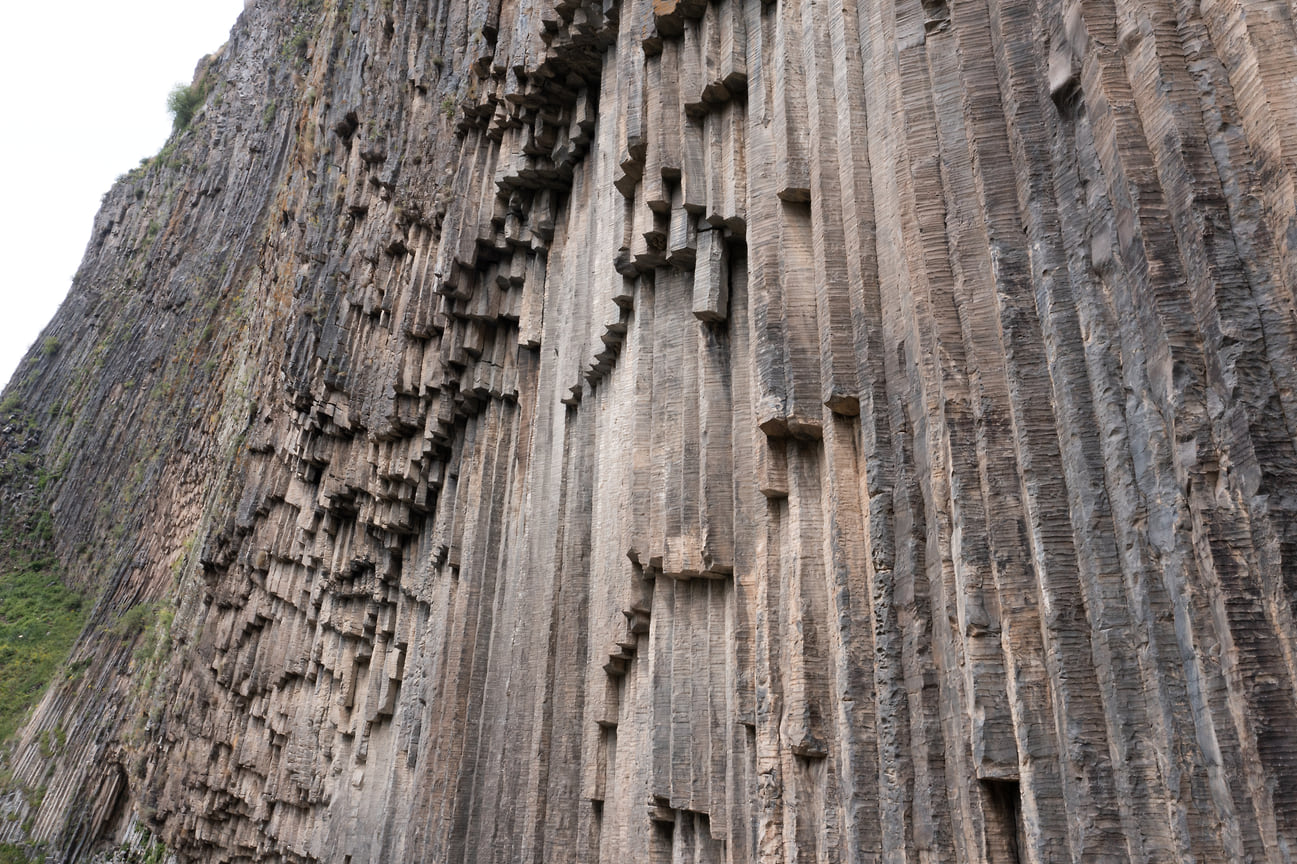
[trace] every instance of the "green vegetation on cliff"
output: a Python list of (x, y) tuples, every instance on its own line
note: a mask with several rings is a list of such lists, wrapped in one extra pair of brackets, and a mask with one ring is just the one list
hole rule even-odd
[(0, 843), (0, 864), (29, 864), (36, 859), (30, 856), (24, 847), (10, 843)]
[(16, 395), (9, 397), (9, 413), (0, 418), (0, 483), (9, 491), (0, 502), (0, 742), (8, 738), (21, 723), (27, 710), (37, 701), (66, 658), (84, 623), (83, 598), (63, 583), (61, 568), (53, 553), (54, 526), (44, 495), (55, 476), (45, 469), (36, 441), (36, 425), (18, 408)]
[(33, 529), (40, 540), (49, 530), (49, 518), (46, 513), (33, 527), (6, 525), (0, 537), (6, 552), (0, 572), (0, 740), (7, 738), (19, 725), (25, 712), (39, 697), (68, 653), (84, 622), (83, 598), (62, 584), (55, 559), (31, 553), (25, 541)]
[(188, 85), (177, 83), (168, 95), (167, 108), (173, 117), (173, 131), (181, 131), (188, 127), (193, 116), (202, 105), (207, 95), (207, 88), (205, 79)]

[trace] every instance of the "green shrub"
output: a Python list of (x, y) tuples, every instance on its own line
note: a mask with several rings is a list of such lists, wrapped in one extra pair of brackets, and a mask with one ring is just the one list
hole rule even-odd
[(173, 87), (168, 96), (167, 107), (173, 118), (173, 131), (178, 132), (188, 127), (195, 113), (205, 100), (206, 94), (206, 88), (203, 81), (190, 85), (178, 84)]
[(46, 729), (41, 731), (38, 737), (38, 748), (43, 758), (48, 759), (63, 752), (66, 746), (66, 734), (61, 725), (52, 730)]
[(153, 624), (157, 614), (157, 606), (153, 603), (145, 602), (128, 609), (109, 630), (120, 638), (127, 639), (135, 637)]
[(300, 59), (306, 59), (310, 38), (309, 31), (300, 28), (292, 37), (289, 44), (289, 52), (290, 56)]

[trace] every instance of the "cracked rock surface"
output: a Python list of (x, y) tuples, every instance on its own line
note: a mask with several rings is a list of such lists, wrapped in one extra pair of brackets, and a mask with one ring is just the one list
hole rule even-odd
[(45, 509), (64, 578), (90, 598), (89, 624), (13, 746), (0, 838), (65, 863), (164, 853), (180, 862), (671, 862), (1289, 862), (1297, 836), (1297, 41), (1290, 3), (1235, 0), (250, 0), (227, 45), (197, 67), (205, 99), (188, 128), (108, 192), (71, 294), (4, 394), (0, 519)]

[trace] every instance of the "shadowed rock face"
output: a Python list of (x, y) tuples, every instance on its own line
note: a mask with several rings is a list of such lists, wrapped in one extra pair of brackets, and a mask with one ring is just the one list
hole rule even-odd
[(72, 294), (6, 392), (0, 519), (49, 511), (64, 576), (94, 599), (88, 627), (13, 748), (0, 841), (44, 840), (54, 861), (99, 860), (124, 841), (143, 855), (145, 826), (182, 862), (518, 862), (1287, 861), (1297, 835), (1297, 205), (1297, 33), (1285, 3), (1136, 0), (602, 0), (253, 0), (222, 50), (198, 66), (207, 99), (186, 131), (107, 194)]

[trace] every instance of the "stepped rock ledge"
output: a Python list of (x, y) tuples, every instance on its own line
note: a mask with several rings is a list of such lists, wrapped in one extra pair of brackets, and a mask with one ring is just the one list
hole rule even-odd
[(886, 862), (1293, 862), (1297, 846), (1297, 36), (1290, 0), (250, 0), (224, 48), (198, 64), (196, 112), (158, 155), (122, 177), (106, 196), (70, 295), (4, 394), (0, 520), (45, 519), (44, 542), (65, 582), (86, 597), (87, 625), (5, 755), (0, 841), (48, 862), (360, 862), (735, 864)]

